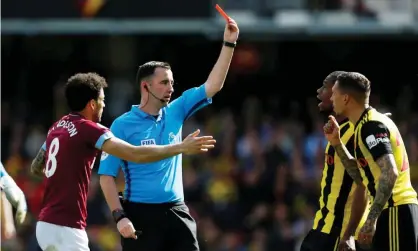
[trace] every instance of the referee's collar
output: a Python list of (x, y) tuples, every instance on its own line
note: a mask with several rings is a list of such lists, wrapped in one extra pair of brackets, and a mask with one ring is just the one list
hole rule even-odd
[(156, 118), (152, 115), (147, 113), (142, 110), (141, 110), (139, 105), (132, 105), (131, 111), (138, 116), (142, 118), (150, 118), (158, 121), (161, 120), (162, 116), (162, 109), (160, 109), (158, 117)]

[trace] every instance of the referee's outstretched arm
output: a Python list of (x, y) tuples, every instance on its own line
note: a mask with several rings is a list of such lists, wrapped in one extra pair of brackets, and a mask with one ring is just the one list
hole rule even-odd
[(239, 29), (237, 23), (233, 19), (229, 19), (225, 27), (224, 38), (224, 46), (223, 46), (219, 57), (214, 67), (209, 75), (205, 85), (206, 93), (208, 98), (211, 98), (218, 92), (222, 89), (226, 76), (228, 72), (231, 61), (238, 37), (239, 33)]

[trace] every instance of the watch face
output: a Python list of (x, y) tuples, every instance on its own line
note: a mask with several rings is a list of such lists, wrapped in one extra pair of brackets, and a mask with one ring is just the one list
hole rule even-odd
[(118, 220), (122, 215), (123, 217), (123, 212), (120, 210), (116, 210), (112, 212), (112, 215), (115, 220)]

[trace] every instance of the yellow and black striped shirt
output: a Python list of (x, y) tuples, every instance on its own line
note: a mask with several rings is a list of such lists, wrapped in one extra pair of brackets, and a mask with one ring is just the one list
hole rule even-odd
[(355, 127), (355, 157), (357, 160), (363, 180), (364, 185), (368, 188), (369, 196), (373, 201), (379, 184), (379, 178), (381, 171), (379, 167), (375, 161), (386, 154), (393, 154), (395, 159), (398, 171), (398, 176), (391, 196), (384, 208), (407, 204), (418, 204), (417, 194), (411, 184), (409, 164), (407, 152), (398, 128), (392, 120), (387, 116), (370, 107), (364, 111)]
[[(328, 143), (325, 153), (325, 160), (321, 183), (321, 196), (319, 200), (320, 208), (316, 213), (313, 228), (327, 234), (331, 234), (337, 236), (342, 236), (348, 224), (351, 212), (351, 207), (353, 200), (353, 193), (355, 184), (352, 179), (346, 171), (340, 159), (336, 153), (334, 148)], [(340, 133), (341, 139), (350, 153), (354, 155), (354, 127), (350, 122), (346, 121), (341, 123), (340, 128)], [(356, 237), (359, 230), (364, 223), (366, 219), (367, 214), (365, 213), (356, 232)]]

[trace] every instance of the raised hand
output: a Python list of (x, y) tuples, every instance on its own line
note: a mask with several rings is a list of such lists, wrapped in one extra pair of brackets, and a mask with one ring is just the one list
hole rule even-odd
[(225, 28), (224, 35), (224, 41), (226, 41), (231, 43), (235, 43), (237, 41), (239, 33), (239, 29), (237, 23), (232, 18), (228, 18), (227, 21)]
[(340, 142), (340, 129), (339, 125), (334, 116), (330, 115), (332, 116), (329, 116), (329, 121), (327, 122), (323, 128), (325, 136), (330, 143), (330, 144), (334, 146), (339, 144)]
[(195, 154), (199, 153), (206, 152), (210, 149), (214, 148), (216, 141), (217, 140), (214, 140), (212, 136), (204, 136), (198, 137), (200, 130), (198, 129), (192, 133), (187, 136), (182, 142), (183, 150), (182, 152), (186, 154)]

